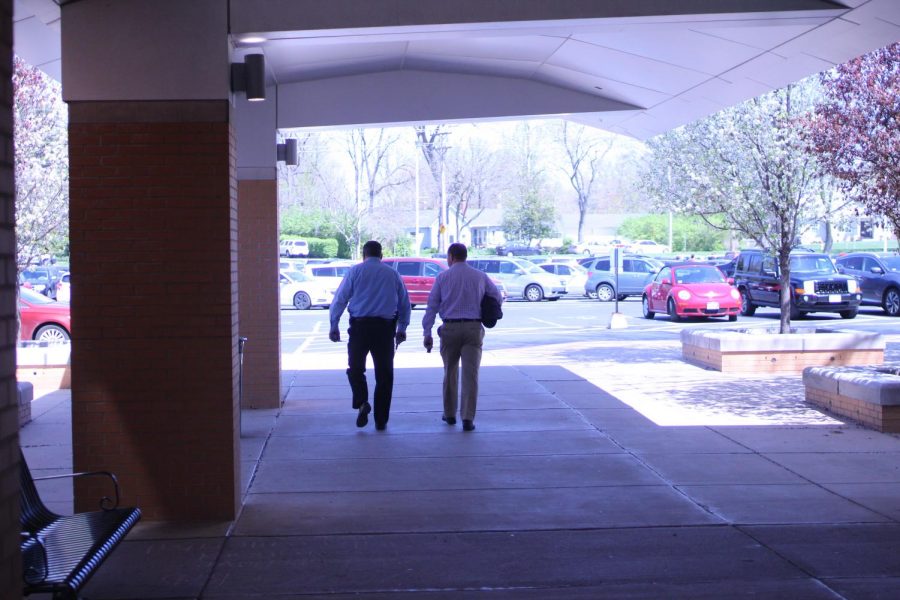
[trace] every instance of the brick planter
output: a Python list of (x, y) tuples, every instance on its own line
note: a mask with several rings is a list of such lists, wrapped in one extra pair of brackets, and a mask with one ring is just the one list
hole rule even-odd
[(900, 367), (857, 366), (855, 367), (811, 367), (804, 370), (803, 375), (806, 401), (838, 415), (846, 417), (866, 426), (882, 432), (900, 433)]
[(43, 391), (61, 389), (67, 389), (71, 388), (70, 344), (66, 343), (50, 345), (26, 342), (17, 347), (17, 380), (22, 381), (27, 381), (32, 383), (36, 389)]
[(801, 373), (806, 367), (817, 366), (871, 365), (883, 363), (885, 343), (882, 335), (874, 333), (840, 330), (800, 328), (789, 334), (778, 334), (777, 329), (682, 330), (681, 335), (683, 359), (694, 364), (728, 373)]

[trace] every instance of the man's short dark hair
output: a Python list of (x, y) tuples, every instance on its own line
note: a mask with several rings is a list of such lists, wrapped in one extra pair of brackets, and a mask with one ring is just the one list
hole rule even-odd
[(465, 261), (467, 258), (467, 249), (465, 245), (461, 243), (452, 243), (448, 248), (448, 255), (456, 260)]
[(382, 247), (379, 242), (370, 240), (365, 243), (362, 250), (363, 252), (363, 257), (373, 257), (382, 258)]

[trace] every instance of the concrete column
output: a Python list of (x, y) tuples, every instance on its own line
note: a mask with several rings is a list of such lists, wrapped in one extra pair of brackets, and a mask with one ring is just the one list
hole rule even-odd
[[(239, 505), (237, 215), (234, 141), (228, 83), (227, 4), (218, 0), (120, 0), (116, 2), (85, 0), (62, 6), (64, 98), (70, 107), (70, 222), (71, 266), (79, 282), (72, 290), (72, 374), (73, 453), (75, 470), (110, 469), (118, 474), (126, 504), (139, 506), (148, 520), (232, 520)], [(98, 489), (76, 485), (76, 510), (94, 509)]]
[(0, 566), (0, 587), (3, 597), (14, 599), (21, 598), (22, 582), (21, 558), (19, 550), (19, 519), (20, 489), (18, 481), (18, 409), (16, 381), (16, 281), (14, 219), (14, 192), (12, 86), (12, 0), (0, 0), (0, 75), (5, 83), (0, 88), (0, 180), (0, 283), (0, 327), (4, 333), (0, 341)]
[[(238, 203), (239, 334), (248, 338), (243, 357), (243, 408), (278, 408), (282, 405), (278, 265), (279, 249), (278, 206), (276, 169), (276, 102), (269, 101), (256, 103), (236, 103), (234, 113), (237, 147)], [(266, 97), (274, 99), (277, 91), (269, 89)]]

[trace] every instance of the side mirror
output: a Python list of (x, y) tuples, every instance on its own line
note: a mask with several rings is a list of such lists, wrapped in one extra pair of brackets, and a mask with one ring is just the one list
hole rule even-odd
[(664, 278), (661, 282), (662, 285), (671, 285), (671, 280), (667, 278)]
[(871, 273), (877, 274), (879, 275), (884, 274), (884, 270), (879, 266), (875, 266), (870, 269)]
[(836, 267), (837, 271), (842, 274), (845, 273), (845, 269), (843, 265), (838, 264)]
[(525, 273), (524, 269), (518, 268), (514, 271), (514, 274), (519, 275), (524, 275)]
[(733, 277), (728, 277), (726, 280), (726, 282), (730, 285), (734, 285), (735, 281)]

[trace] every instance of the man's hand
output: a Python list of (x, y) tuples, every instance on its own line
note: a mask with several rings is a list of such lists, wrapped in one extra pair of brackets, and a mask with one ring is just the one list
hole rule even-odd
[(433, 340), (432, 336), (428, 335), (426, 335), (423, 341), (423, 345), (428, 353), (432, 352), (433, 344)]
[(406, 341), (407, 337), (406, 332), (397, 331), (395, 335), (395, 351), (402, 342)]
[(329, 331), (329, 339), (333, 342), (339, 342), (341, 338), (340, 337), (340, 331), (336, 329)]

